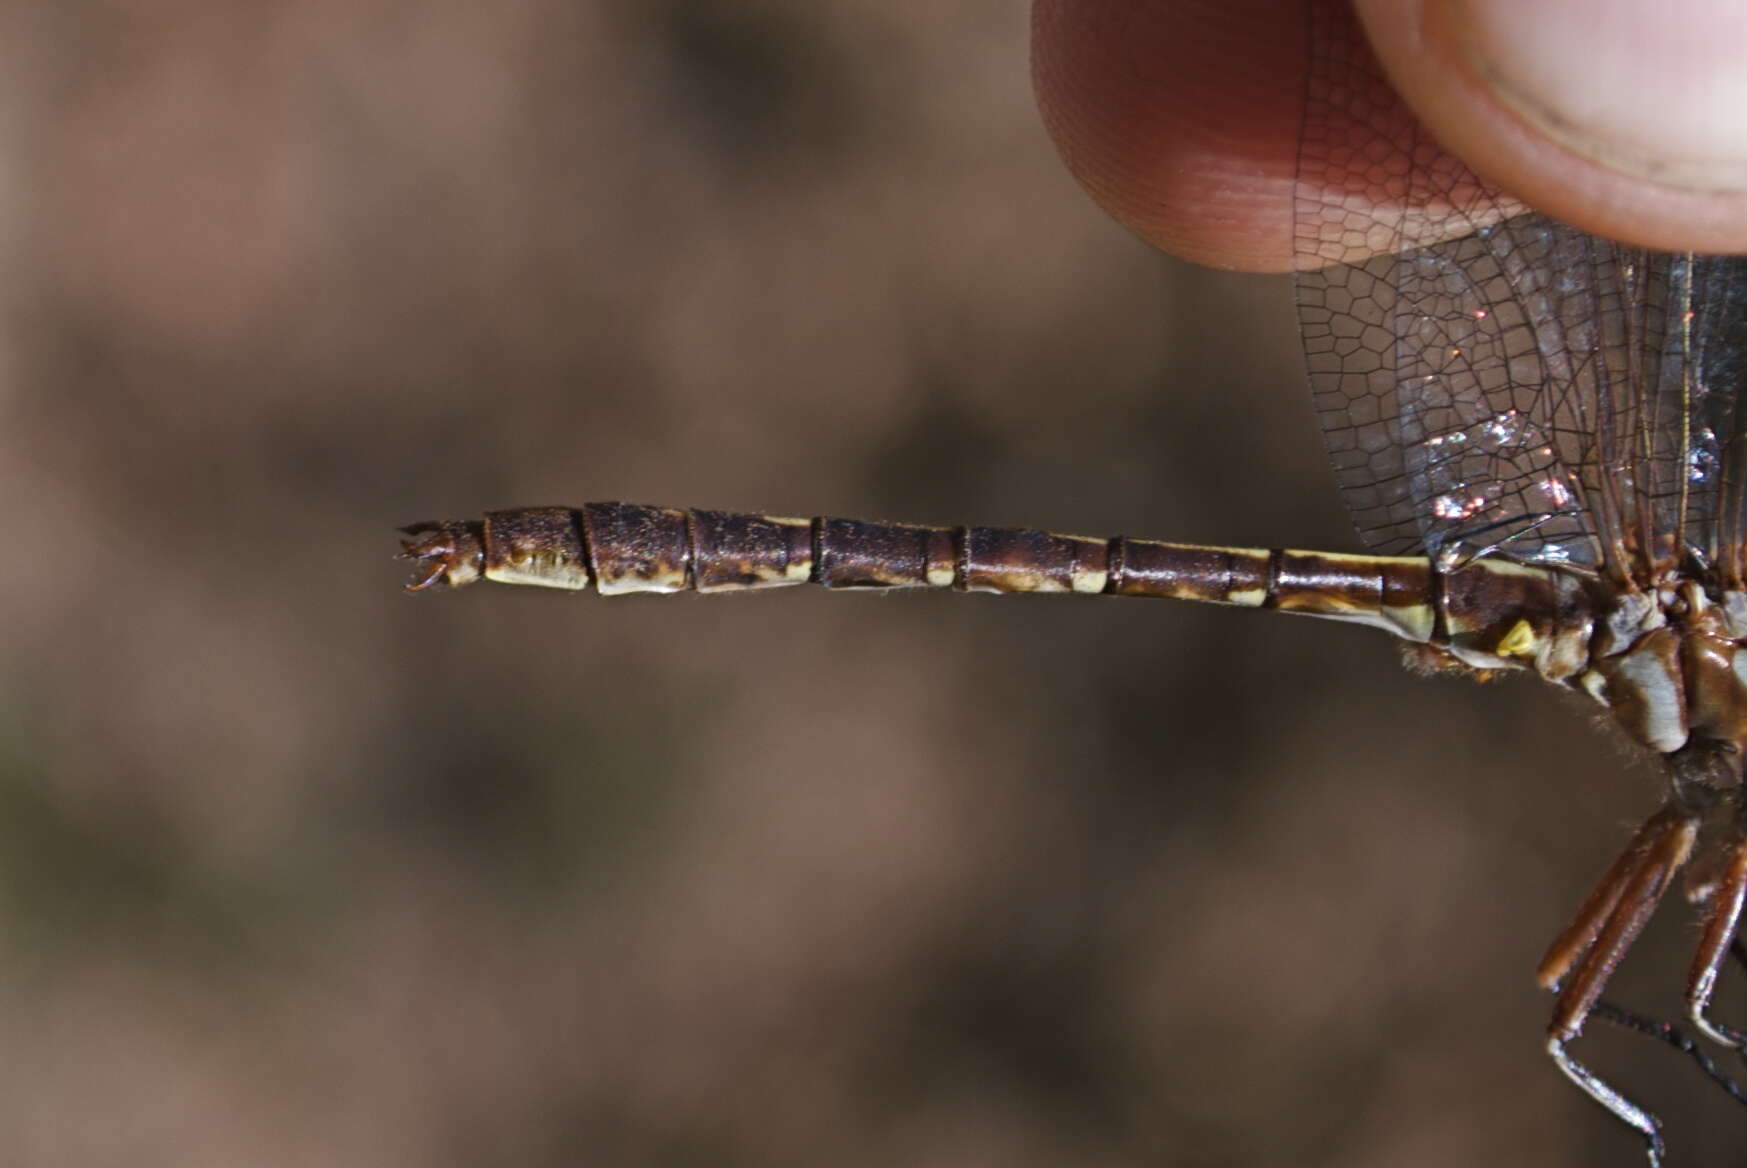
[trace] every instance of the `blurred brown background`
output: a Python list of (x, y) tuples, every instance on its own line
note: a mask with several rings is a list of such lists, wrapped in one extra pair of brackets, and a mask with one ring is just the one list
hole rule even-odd
[[(502, 506), (608, 499), (1353, 549), (1312, 424), (1285, 283), (1192, 271), (1149, 251), (1099, 215), (1058, 165), (1030, 101), (1022, 4), (760, 0), (35, 2), (0, 8), (0, 464), (8, 548), (0, 591), (0, 1161), (18, 1164), (1421, 1165), (1638, 1163), (1634, 1143), (1562, 1082), (1537, 1048), (1548, 1005), (1529, 982), (1539, 951), (1656, 796), (1654, 777), (1539, 687), (1408, 679), (1382, 636), (1337, 626), (1138, 602), (793, 593), (611, 600), (506, 588), (407, 599), (392, 528)], [(1743, 1120), (1670, 1053), (1604, 1035), (1590, 1049), (1668, 1116), (1678, 1163), (1722, 1162)], [(1622, 979), (1620, 996), (1671, 1014), (1689, 931), (1677, 906)]]

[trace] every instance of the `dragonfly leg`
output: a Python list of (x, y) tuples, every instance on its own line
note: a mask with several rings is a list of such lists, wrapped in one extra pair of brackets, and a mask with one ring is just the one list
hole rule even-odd
[(1687, 1018), (1706, 1036), (1723, 1045), (1737, 1048), (1747, 1045), (1747, 1033), (1711, 1019), (1707, 1012), (1725, 957), (1733, 950), (1739, 960), (1740, 948), (1736, 936), (1737, 926), (1747, 894), (1747, 833), (1738, 828), (1735, 837), (1724, 853), (1720, 870), (1695, 891), (1694, 899), (1707, 904), (1707, 911), (1686, 984), (1685, 997)]
[(1548, 951), (1536, 974), (1542, 987), (1561, 990), (1547, 1033), (1546, 1050), (1563, 1073), (1607, 1110), (1643, 1135), (1650, 1165), (1662, 1164), (1663, 1148), (1659, 1121), (1579, 1062), (1568, 1049), (1597, 1005), (1606, 981), (1644, 927), (1675, 874), (1689, 856), (1701, 821), (1698, 813), (1674, 801), (1646, 821)]
[(1662, 1042), (1689, 1057), (1707, 1077), (1738, 1102), (1747, 1104), (1747, 1091), (1718, 1066), (1697, 1040), (1676, 1025), (1629, 1010), (1603, 999), (1596, 1003), (1591, 1016), (1631, 1032), (1642, 1034)]
[[(1694, 872), (1689, 879), (1689, 898), (1709, 906), (1687, 987), (1688, 1015), (1702, 1033), (1747, 1057), (1747, 1034), (1703, 1015), (1726, 953), (1747, 969), (1747, 948), (1734, 931), (1747, 882), (1747, 835), (1740, 835), (1724, 850), (1719, 863), (1703, 874)], [(1604, 999), (1597, 1001), (1590, 1015), (1620, 1028), (1651, 1037), (1686, 1055), (1711, 1080), (1737, 1102), (1747, 1105), (1747, 1090), (1719, 1066), (1701, 1044), (1679, 1026), (1622, 1007)]]

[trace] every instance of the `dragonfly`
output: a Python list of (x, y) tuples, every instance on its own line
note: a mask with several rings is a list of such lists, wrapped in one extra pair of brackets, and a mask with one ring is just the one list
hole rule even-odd
[(427, 522), (403, 528), (402, 556), (418, 564), (411, 592), (488, 582), (615, 593), (729, 592), (813, 583), (832, 589), (936, 589), (1168, 598), (1309, 615), (1376, 627), (1400, 640), (1410, 666), (1481, 676), (1524, 670), (1605, 710), (1622, 734), (1662, 763), (1665, 795), (1549, 947), (1535, 976), (1556, 997), (1544, 1044), (1559, 1071), (1641, 1137), (1651, 1166), (1665, 1159), (1660, 1120), (1577, 1059), (1571, 1048), (1592, 1016), (1650, 1033), (1683, 1049), (1738, 1098), (1747, 1099), (1683, 1029), (1620, 1009), (1602, 999), (1607, 982), (1682, 871), (1701, 926), (1683, 992), (1687, 1022), (1708, 1042), (1740, 1052), (1747, 1034), (1711, 1016), (1711, 1002), (1729, 954), (1747, 966), (1736, 932), (1747, 888), (1747, 401), (1747, 259), (1649, 251), (1596, 238), (1527, 209), (1444, 154), (1427, 132), (1389, 100), (1376, 62), (1350, 37), (1320, 26), (1314, 32), (1294, 210), (1298, 310), (1311, 392), (1337, 482), (1368, 553), (1207, 546), (1129, 537), (1085, 537), (1038, 530), (777, 516), (611, 502), (492, 511), (479, 520)]

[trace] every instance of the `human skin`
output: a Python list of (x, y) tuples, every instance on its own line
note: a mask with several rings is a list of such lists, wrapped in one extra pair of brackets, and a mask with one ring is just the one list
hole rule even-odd
[[(1668, 5), (1644, 0), (1356, 0), (1352, 6), (1391, 83), (1438, 140), (1476, 171), (1530, 205), (1591, 232), (1656, 249), (1747, 253), (1747, 7), (1723, 0)], [(1109, 213), (1164, 250), (1207, 266), (1263, 272), (1291, 269), (1291, 194), (1306, 73), (1306, 24), (1302, 0), (1034, 0), (1033, 69), (1040, 108), (1070, 170)], [(1337, 15), (1348, 5), (1312, 0)]]

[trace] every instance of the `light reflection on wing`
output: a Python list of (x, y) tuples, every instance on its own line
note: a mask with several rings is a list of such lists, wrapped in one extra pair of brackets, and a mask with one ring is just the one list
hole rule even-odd
[(1363, 246), (1395, 254), (1306, 272), (1298, 280), (1299, 312), (1315, 404), (1347, 506), (1365, 542), (1383, 554), (1423, 551), (1461, 558), (1498, 553), (1524, 560), (1588, 565), (1638, 577), (1651, 558), (1693, 550), (1737, 575), (1747, 458), (1741, 397), (1747, 340), (1747, 259), (1658, 253), (1604, 241), (1521, 208), (1442, 154), (1424, 131), (1383, 99), (1384, 85), (1366, 50), (1323, 30), (1314, 53), (1295, 207), (1295, 248), (1307, 264), (1338, 259)]

